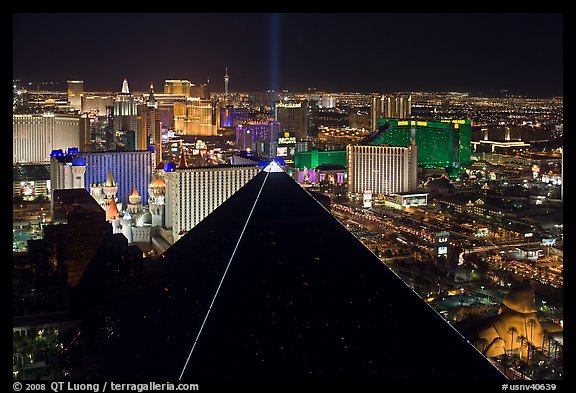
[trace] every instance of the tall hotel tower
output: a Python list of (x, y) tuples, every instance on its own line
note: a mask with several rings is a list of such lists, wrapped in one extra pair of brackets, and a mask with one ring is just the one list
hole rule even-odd
[(191, 82), (188, 80), (165, 80), (164, 89), (164, 94), (177, 95), (184, 95), (184, 98), (187, 98), (191, 96)]
[(160, 113), (157, 102), (154, 95), (154, 88), (151, 83), (150, 88), (149, 96), (146, 103), (138, 105), (138, 120), (137, 141), (136, 150), (146, 150), (152, 144), (155, 149), (156, 166), (162, 161), (162, 147)]
[(82, 111), (83, 89), (83, 81), (68, 80), (67, 83), (68, 87), (67, 91), (67, 95), (68, 101), (70, 105), (70, 108), (78, 111)]
[(298, 141), (308, 139), (309, 118), (307, 116), (307, 108), (305, 102), (284, 102), (276, 104), (276, 111), (275, 115), (276, 119), (280, 124), (281, 132), (287, 132), (294, 133)]
[(79, 115), (74, 115), (46, 112), (41, 114), (13, 114), (13, 164), (20, 163), (48, 163), (50, 160), (50, 155), (53, 150), (65, 150), (69, 147), (79, 147), (83, 139), (84, 130), (81, 126), (83, 121)]
[(349, 195), (358, 195), (362, 194), (366, 191), (371, 191), (374, 196), (378, 196), (391, 195), (397, 193), (408, 192), (410, 189), (409, 175), (410, 159), (410, 147), (347, 145), (348, 169), (348, 191)]
[[(124, 79), (121, 92), (115, 99), (113, 107), (113, 128), (114, 132), (123, 131), (136, 133), (137, 129), (137, 105), (134, 97), (130, 92), (127, 79)], [(140, 141), (136, 140), (136, 145), (138, 145)]]
[(374, 130), (378, 127), (378, 118), (409, 119), (411, 118), (411, 95), (377, 95), (372, 98), (371, 109), (371, 129)]
[(241, 165), (237, 166), (227, 165), (222, 165), (207, 167), (184, 168), (181, 164), (179, 168), (165, 173), (166, 185), (165, 208), (165, 226), (172, 229), (174, 241), (178, 241), (184, 234), (195, 226), (250, 180), (260, 172), (261, 168), (254, 165)]

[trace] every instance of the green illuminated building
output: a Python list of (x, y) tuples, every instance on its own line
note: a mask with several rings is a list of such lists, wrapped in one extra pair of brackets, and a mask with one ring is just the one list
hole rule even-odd
[[(425, 168), (445, 168), (451, 176), (457, 176), (463, 167), (471, 163), (471, 120), (454, 119), (435, 121), (426, 121), (380, 118), (377, 122), (378, 129), (364, 140), (360, 145), (384, 145), (408, 147), (411, 143), (411, 128), (415, 127), (415, 136), (418, 147), (418, 167)], [(337, 164), (347, 167), (346, 151), (320, 151), (314, 150), (309, 152), (299, 152), (295, 158), (295, 167), (299, 169), (307, 168), (312, 169), (324, 164)]]
[(456, 119), (433, 121), (404, 120), (380, 118), (377, 122), (378, 130), (367, 138), (362, 144), (374, 145), (409, 146), (411, 142), (411, 128), (415, 127), (416, 143), (418, 147), (418, 166), (425, 168), (446, 168), (450, 175), (457, 175), (463, 166), (471, 163), (471, 121)]
[(305, 166), (308, 169), (313, 169), (320, 165), (335, 165), (337, 164), (346, 167), (347, 163), (346, 150), (323, 151), (313, 150), (308, 152), (298, 152), (295, 158), (295, 167), (299, 169), (304, 169)]

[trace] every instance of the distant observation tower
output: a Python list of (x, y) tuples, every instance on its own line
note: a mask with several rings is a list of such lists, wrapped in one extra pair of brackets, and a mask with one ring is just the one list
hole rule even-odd
[(225, 87), (225, 95), (227, 98), (228, 94), (228, 87), (229, 79), (227, 67), (226, 68), (226, 72), (224, 77)]

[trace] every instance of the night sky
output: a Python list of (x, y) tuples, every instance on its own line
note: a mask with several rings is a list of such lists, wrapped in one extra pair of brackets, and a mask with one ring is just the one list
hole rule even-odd
[(485, 94), (506, 89), (511, 93), (535, 96), (563, 95), (563, 14), (427, 13), (297, 13), (269, 14), (265, 13), (159, 14), (41, 14), (23, 13), (13, 15), (13, 78), (28, 81), (51, 81), (64, 82), (68, 79), (83, 79), (85, 91), (120, 91), (123, 78), (127, 78), (132, 91), (146, 91), (150, 82), (161, 92), (164, 79), (187, 79), (197, 84), (210, 80), (210, 91), (223, 91), (225, 67), (229, 68), (230, 92), (264, 91), (268, 89), (302, 91), (310, 87), (329, 92), (462, 91)]

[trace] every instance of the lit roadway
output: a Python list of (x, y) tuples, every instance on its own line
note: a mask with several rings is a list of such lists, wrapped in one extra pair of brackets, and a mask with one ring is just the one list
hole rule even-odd
[[(474, 234), (472, 229), (462, 225), (456, 220), (434, 212), (420, 212), (406, 213), (402, 211), (378, 207), (374, 207), (369, 210), (353, 205), (333, 203), (333, 208), (337, 211), (348, 214), (353, 214), (354, 218), (359, 219), (364, 219), (365, 221), (382, 227), (382, 223), (397, 232), (398, 230), (412, 234), (433, 241), (432, 237), (434, 232), (447, 231), (451, 234), (451, 239), (457, 244), (459, 240), (463, 244), (484, 244), (488, 243), (497, 248), (496, 244), (487, 238), (478, 237)], [(498, 239), (498, 243), (502, 246), (508, 245), (512, 246), (516, 246), (524, 239), (520, 237), (512, 237), (506, 240)], [(393, 223), (393, 219), (400, 222)]]
[[(563, 274), (561, 266), (563, 265), (562, 260), (552, 260), (549, 258), (539, 258), (537, 262), (527, 262), (524, 260), (507, 259), (503, 260), (500, 259), (500, 263), (495, 263), (491, 258), (489, 261), (491, 268), (495, 270), (506, 270), (512, 272), (525, 278), (529, 278), (551, 286), (559, 288), (563, 287)], [(494, 245), (478, 246), (471, 249), (470, 253), (483, 253), (492, 250), (508, 250), (513, 247), (517, 247), (532, 244), (526, 241), (513, 244), (501, 245)], [(464, 261), (463, 259), (464, 251), (459, 254), (459, 262), (461, 265)]]
[[(380, 232), (389, 231), (396, 234), (400, 231), (410, 235), (415, 236), (424, 241), (425, 246), (417, 240), (418, 244), (410, 241), (406, 242), (420, 248), (430, 256), (433, 251), (433, 238), (427, 234), (420, 233), (420, 225), (416, 230), (403, 225), (396, 224), (390, 220), (384, 221), (377, 217), (379, 214), (367, 216), (364, 211), (349, 206), (333, 204), (333, 208), (332, 213), (342, 222), (356, 223), (373, 232)], [(448, 290), (451, 288), (468, 288), (469, 284), (457, 283), (445, 277), (441, 277), (426, 271), (421, 271), (415, 272), (409, 268), (399, 265), (392, 268), (396, 272), (404, 272), (417, 277), (417, 279), (430, 284), (438, 285), (438, 289)], [(414, 261), (414, 252), (407, 254), (380, 258), (387, 265), (395, 261), (402, 260)], [(370, 239), (366, 239), (362, 236), (358, 236), (369, 249), (371, 244)], [(394, 211), (391, 215), (397, 216)], [(428, 293), (426, 297), (432, 294)]]
[[(395, 232), (400, 231), (421, 237), (431, 242), (433, 241), (433, 231), (449, 231), (454, 240), (459, 239), (477, 242), (482, 242), (475, 236), (462, 233), (453, 229), (456, 224), (455, 222), (446, 222), (436, 219), (430, 214), (423, 218), (399, 211), (385, 210), (378, 208), (369, 211), (352, 205), (346, 205), (335, 203), (331, 206), (337, 211), (369, 224), (376, 225), (383, 228), (387, 227)], [(432, 219), (437, 223), (431, 223)], [(466, 228), (461, 229), (470, 231)]]
[[(402, 232), (417, 237), (417, 239), (412, 238), (411, 244), (415, 245), (428, 252), (433, 252), (433, 247), (434, 242), (433, 233), (430, 228), (438, 230), (449, 231), (452, 237), (450, 246), (460, 246), (463, 250), (458, 257), (459, 264), (463, 264), (465, 252), (474, 253), (484, 253), (491, 251), (509, 250), (514, 247), (519, 247), (539, 243), (526, 238), (515, 238), (495, 243), (487, 239), (481, 239), (473, 235), (465, 235), (452, 229), (458, 223), (452, 222), (444, 222), (440, 220), (438, 225), (429, 223), (431, 214), (425, 214), (429, 219), (419, 219), (422, 215), (410, 217), (410, 214), (394, 211), (368, 210), (352, 206), (334, 203), (332, 206), (334, 215), (365, 226), (370, 232), (377, 228), (396, 233)], [(520, 269), (522, 275), (547, 283), (552, 281), (535, 276), (530, 269)], [(521, 262), (510, 261), (510, 265), (521, 264)], [(396, 259), (405, 259), (404, 255)], [(469, 232), (469, 228), (461, 227)], [(425, 229), (422, 223), (427, 224)], [(513, 270), (518, 273), (518, 268)], [(557, 284), (561, 285), (561, 280)]]
[[(422, 249), (429, 254), (433, 252), (434, 239), (430, 227), (440, 230), (449, 231), (454, 238), (459, 237), (464, 240), (460, 242), (454, 241), (450, 244), (454, 247), (460, 246), (464, 250), (460, 253), (458, 261), (460, 265), (464, 264), (464, 253), (485, 253), (491, 251), (502, 252), (513, 248), (540, 243), (527, 238), (515, 238), (495, 243), (485, 238), (465, 235), (450, 229), (459, 224), (452, 222), (444, 222), (440, 219), (438, 225), (429, 223), (429, 218), (434, 214), (424, 214), (428, 218), (426, 222), (421, 218), (422, 214), (410, 217), (408, 213), (380, 209), (376, 210), (367, 210), (359, 207), (333, 203), (331, 212), (342, 221), (346, 220), (351, 223), (359, 224), (372, 233), (385, 231), (395, 234), (404, 233), (412, 237), (407, 237), (406, 242)], [(504, 264), (497, 265), (490, 258), (489, 262), (491, 269), (510, 271), (525, 278), (530, 278), (555, 287), (563, 287), (562, 271), (557, 269), (557, 265), (561, 266), (561, 262), (553, 261), (547, 263), (540, 262), (535, 266), (524, 261), (509, 260)], [(448, 288), (456, 283), (438, 277), (425, 274), (423, 278), (431, 282), (434, 281), (443, 283)], [(412, 260), (415, 256), (411, 253), (407, 255), (395, 256), (382, 259), (386, 263), (396, 260), (408, 259)], [(374, 242), (368, 238), (362, 241), (369, 247)], [(461, 228), (470, 232), (470, 228), (462, 227)], [(547, 270), (543, 270), (548, 265), (553, 265)], [(425, 228), (422, 224), (429, 224)], [(401, 266), (394, 269), (403, 269)]]
[(486, 252), (491, 250), (495, 250), (505, 248), (514, 247), (518, 247), (531, 244), (535, 244), (535, 242), (529, 243), (531, 242), (519, 242), (515, 243), (511, 243), (496, 245), (497, 244), (478, 246), (472, 248), (471, 252), (475, 253), (479, 253)]

